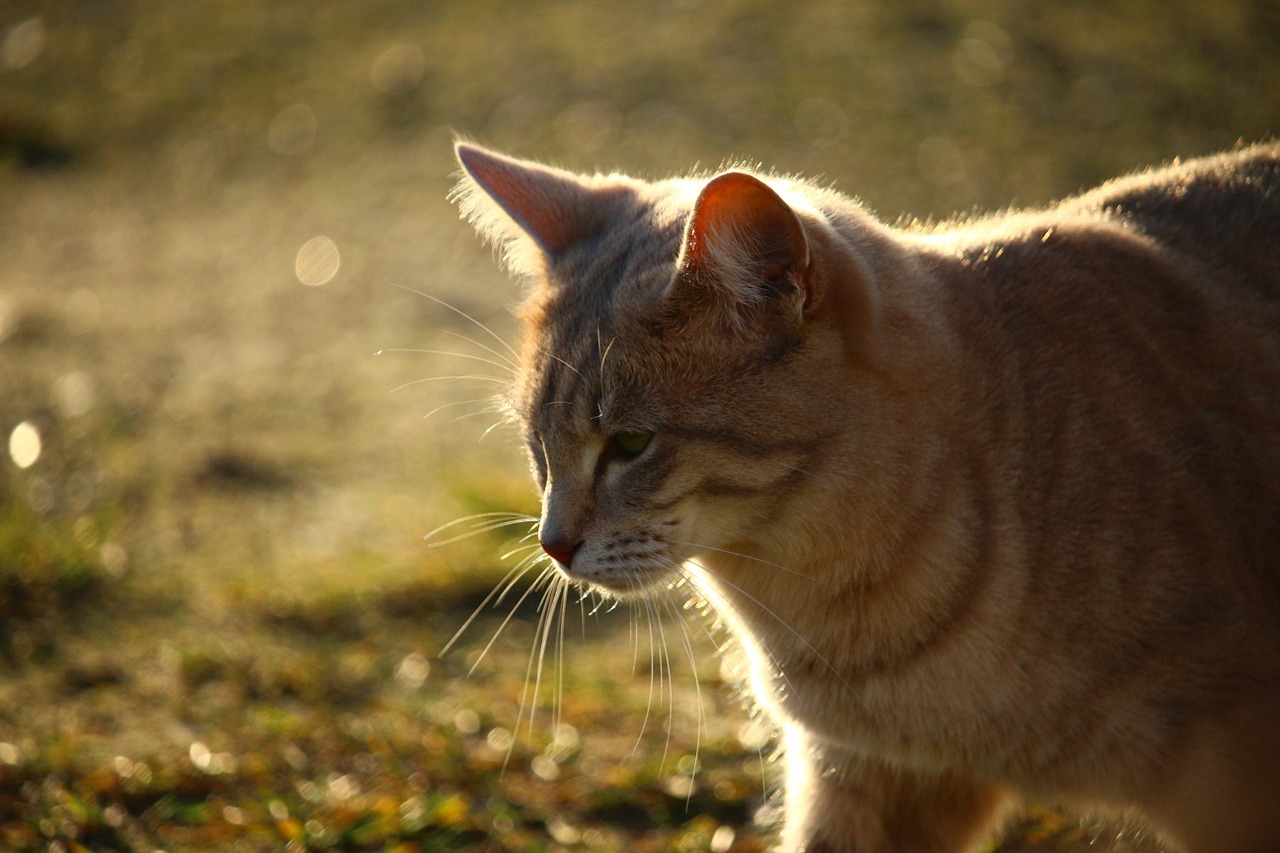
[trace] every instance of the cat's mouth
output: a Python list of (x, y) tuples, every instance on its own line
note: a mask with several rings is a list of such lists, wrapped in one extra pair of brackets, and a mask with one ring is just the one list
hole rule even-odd
[(630, 530), (606, 535), (588, 536), (571, 547), (561, 547), (555, 538), (543, 536), (543, 548), (561, 574), (574, 583), (617, 597), (643, 595), (653, 590), (669, 588), (682, 577), (683, 558), (665, 537), (649, 529)]
[(680, 572), (675, 568), (655, 562), (647, 564), (640, 563), (623, 566), (595, 565), (588, 564), (577, 565), (578, 560), (569, 566), (557, 562), (557, 569), (569, 580), (579, 585), (595, 589), (615, 597), (623, 598), (641, 596), (653, 590), (668, 588), (678, 580)]

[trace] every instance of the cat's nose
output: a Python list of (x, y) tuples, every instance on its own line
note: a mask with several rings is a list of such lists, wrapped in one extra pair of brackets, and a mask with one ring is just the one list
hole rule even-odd
[(541, 546), (546, 553), (566, 568), (570, 566), (574, 555), (581, 544), (581, 541), (575, 541), (566, 536), (559, 535), (554, 532), (544, 531), (540, 537)]

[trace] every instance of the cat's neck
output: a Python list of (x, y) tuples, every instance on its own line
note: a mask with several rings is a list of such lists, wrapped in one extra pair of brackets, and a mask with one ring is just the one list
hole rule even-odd
[[(821, 660), (847, 677), (891, 665), (894, 658), (928, 642), (940, 622), (949, 622), (974, 594), (976, 567), (986, 562), (1010, 520), (991, 518), (991, 501), (982, 492), (983, 472), (971, 470), (977, 457), (965, 443), (965, 422), (974, 418), (961, 385), (955, 339), (949, 328), (944, 301), (957, 265), (946, 255), (904, 248), (900, 238), (879, 227), (868, 231), (860, 219), (838, 230), (843, 241), (853, 232), (861, 242), (860, 295), (839, 294), (836, 316), (849, 323), (872, 309), (869, 327), (881, 354), (844, 360), (831, 390), (835, 409), (849, 414), (838, 441), (805, 473), (811, 480), (802, 497), (779, 508), (771, 523), (726, 551), (698, 556), (714, 602), (737, 632), (761, 644), (777, 666), (786, 669), (783, 658)], [(877, 435), (881, 453), (869, 463), (860, 443), (869, 431)]]
[[(1025, 599), (1017, 570), (1030, 535), (1011, 495), (1032, 466), (1022, 458), (1028, 426), (1021, 404), (990, 393), (994, 370), (1017, 371), (1016, 353), (975, 348), (973, 325), (992, 322), (982, 311), (991, 288), (988, 273), (973, 257), (999, 256), (1000, 235), (983, 234), (951, 244), (893, 230), (868, 220), (860, 210), (845, 214), (825, 210), (837, 247), (856, 244), (858, 263), (853, 294), (837, 291), (836, 334), (854, 324), (874, 340), (872, 351), (841, 363), (830, 391), (830, 410), (839, 413), (841, 436), (809, 473), (812, 481), (798, 500), (779, 507), (770, 524), (732, 548), (750, 558), (719, 553), (701, 556), (737, 633), (759, 640), (772, 658), (825, 660), (848, 680), (894, 666), (946, 630), (959, 629), (975, 608), (993, 601), (1014, 609)], [(869, 435), (877, 453), (865, 453)], [(1001, 453), (990, 451), (999, 436)]]

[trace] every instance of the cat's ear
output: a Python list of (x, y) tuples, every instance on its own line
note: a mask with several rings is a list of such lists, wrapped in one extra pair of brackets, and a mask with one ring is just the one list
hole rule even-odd
[(773, 301), (799, 311), (804, 307), (811, 254), (804, 229), (794, 210), (765, 182), (744, 172), (725, 172), (710, 180), (700, 191), (686, 227), (672, 288), (701, 290), (737, 306), (754, 308)]
[(463, 214), (486, 239), (502, 246), (508, 265), (518, 272), (532, 272), (527, 243), (547, 258), (554, 258), (570, 246), (595, 233), (601, 222), (602, 191), (588, 178), (582, 178), (566, 171), (508, 157), (465, 142), (457, 142), (454, 151), (465, 173), (453, 193)]

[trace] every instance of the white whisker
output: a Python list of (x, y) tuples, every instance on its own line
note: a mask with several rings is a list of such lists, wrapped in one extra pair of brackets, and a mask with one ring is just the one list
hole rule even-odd
[(448, 402), (438, 406), (423, 416), (423, 420), (429, 419), (439, 412), (449, 408), (465, 405), (472, 405), (480, 403), (489, 403), (490, 406), (470, 414), (485, 414), (494, 413), (499, 410), (495, 407), (495, 403), (492, 397), (481, 398)]
[[(472, 674), (490, 650), (508, 624), (524, 602), (532, 592), (539, 588), (549, 574), (555, 571), (554, 566), (547, 566), (542, 572), (520, 597), (503, 620), (488, 643), (485, 647), (468, 672), (468, 677)], [(499, 603), (506, 594), (506, 590), (498, 598)], [(530, 569), (537, 561), (530, 561)]]
[(652, 607), (651, 614), (657, 620), (659, 636), (662, 645), (661, 653), (657, 660), (658, 665), (659, 699), (662, 700), (665, 678), (667, 703), (667, 726), (663, 752), (659, 767), (660, 774), (669, 754), (673, 731), (674, 707), (674, 681), (668, 644), (661, 612), (648, 594), (644, 598), (646, 605)]
[[(541, 561), (548, 562), (548, 566), (544, 568), (543, 573), (541, 573), (539, 579), (541, 579), (541, 574), (545, 574), (552, 567), (549, 561), (543, 559), (546, 556), (535, 551), (523, 558), (518, 565), (527, 567), (531, 567)], [(494, 607), (500, 606), (510, 591), (514, 586), (514, 584), (508, 584), (507, 588), (503, 590), (496, 600)]]
[(467, 313), (445, 301), (432, 295), (410, 287), (393, 282), (390, 285), (430, 300), (452, 311), (470, 322), (488, 334), (506, 349), (512, 357), (519, 360), (519, 354), (500, 336), (495, 333), (487, 326)]
[(509, 418), (505, 417), (486, 428), (477, 441), (482, 441), (495, 429), (507, 422)]
[(452, 330), (446, 330), (444, 334), (455, 337), (491, 354), (498, 359), (510, 369), (513, 375), (518, 372), (518, 365), (512, 359), (495, 349), (478, 341), (471, 337)]
[[(543, 576), (548, 578), (547, 588), (538, 606), (539, 617), (535, 631), (535, 648), (537, 652), (537, 669), (533, 669), (533, 656), (531, 651), (530, 667), (534, 675), (533, 692), (529, 706), (528, 731), (532, 737), (540, 690), (545, 656), (560, 597), (560, 585), (567, 582), (559, 572)], [(522, 692), (521, 702), (522, 708), (524, 704), (524, 695)], [(528, 672), (526, 678), (526, 689), (528, 686)], [(520, 722), (517, 718), (517, 731)]]
[[(643, 605), (648, 629), (649, 653), (650, 662), (649, 671), (649, 685), (645, 712), (637, 739), (632, 751), (633, 756), (637, 753), (642, 742), (652, 710), (654, 686), (654, 675), (653, 664), (656, 653), (656, 647), (653, 630), (653, 616), (647, 596), (641, 595), (640, 600)], [(637, 640), (636, 652), (638, 657), (639, 644)], [(628, 579), (629, 584), (634, 588), (634, 584)]]
[[(515, 518), (507, 520), (483, 523), (468, 531), (439, 541), (429, 542), (429, 547), (435, 548), (454, 543), (478, 535), (514, 525), (530, 523), (527, 518)], [(423, 540), (429, 540), (433, 533), (425, 535)]]
[(697, 543), (674, 540), (669, 541), (676, 544), (724, 554), (741, 558), (772, 567), (808, 580), (819, 585), (831, 587), (831, 584), (801, 572), (773, 562), (749, 555)]
[(843, 483), (836, 480), (829, 476), (815, 472), (806, 470), (789, 464), (782, 463), (782, 467), (789, 469), (803, 475), (824, 481), (834, 486), (839, 486), (843, 484), (849, 484), (853, 482), (851, 478), (845, 477), (841, 477)]
[[(756, 597), (729, 580), (693, 560), (687, 560), (687, 564), (692, 565), (720, 583), (725, 584), (747, 598), (789, 632), (822, 662), (832, 674), (836, 676), (851, 692), (855, 689), (834, 666), (802, 635), (785, 620)], [(775, 668), (785, 681), (785, 674), (774, 659)], [(741, 614), (732, 603), (724, 602)]]
[(688, 630), (685, 621), (671, 600), (671, 588), (667, 588), (664, 603), (668, 611), (682, 630), (682, 642), (690, 663), (697, 701), (697, 710), (695, 730), (695, 745), (693, 766), (690, 772), (690, 783), (686, 800), (687, 809), (692, 797), (694, 779), (699, 762), (701, 738), (707, 724), (699, 673)]
[(571, 584), (566, 580), (561, 585), (561, 600), (559, 612), (559, 633), (556, 652), (556, 679), (555, 692), (553, 696), (553, 718), (552, 733), (553, 739), (558, 737), (563, 716), (564, 700), (564, 687), (565, 613), (569, 605), (569, 593)]
[(431, 382), (446, 381), (462, 381), (469, 380), (496, 383), (505, 387), (510, 384), (509, 380), (503, 378), (474, 374), (465, 375), (451, 375), (427, 377), (409, 381), (402, 384), (391, 390), (392, 395), (410, 387)]
[(518, 553), (530, 551), (533, 551), (541, 547), (540, 543), (533, 543), (521, 545), (501, 555), (500, 560), (504, 561)]
[(454, 519), (439, 526), (427, 534), (422, 538), (429, 539), (448, 528), (479, 519), (522, 519), (537, 522), (536, 518), (527, 514), (509, 511), (487, 511), (469, 515)]
[(600, 372), (603, 377), (604, 373), (604, 369), (607, 358), (617, 340), (617, 337), (611, 339), (610, 343), (605, 348), (602, 354), (600, 362)]
[(496, 361), (492, 359), (472, 354), (441, 350), (418, 348), (395, 347), (379, 350), (378, 354), (386, 353), (423, 354), (437, 355), (475, 361), (495, 367), (510, 375), (514, 375), (515, 369), (509, 362), (505, 363)]
[(541, 350), (541, 352), (566, 367), (581, 378), (582, 374), (569, 362), (557, 355), (546, 350)]
[[(484, 415), (490, 415), (499, 410), (493, 408), (485, 409), (463, 414), (451, 419), (449, 423), (457, 423), (463, 420), (470, 418), (478, 417)], [(501, 424), (502, 420), (497, 423)]]
[[(504, 590), (502, 594), (524, 574), (532, 566), (523, 563), (512, 568), (492, 589), (445, 645), (437, 655), (442, 658), (463, 634), (489, 602), (495, 598), (500, 589)], [(497, 596), (499, 602), (502, 596)]]

